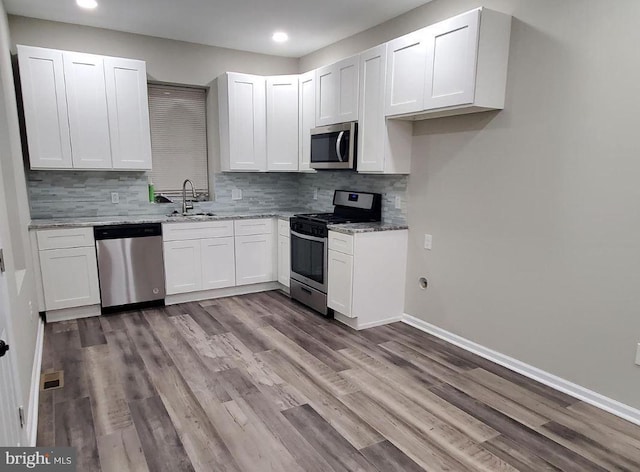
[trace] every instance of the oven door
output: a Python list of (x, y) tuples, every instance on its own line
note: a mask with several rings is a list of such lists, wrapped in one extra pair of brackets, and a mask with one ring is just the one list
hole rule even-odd
[(355, 169), (355, 148), (357, 124), (353, 122), (336, 125), (322, 127), (311, 130), (311, 138), (310, 167), (316, 169)]
[(303, 283), (324, 293), (327, 293), (327, 239), (299, 233), (291, 230), (291, 278)]

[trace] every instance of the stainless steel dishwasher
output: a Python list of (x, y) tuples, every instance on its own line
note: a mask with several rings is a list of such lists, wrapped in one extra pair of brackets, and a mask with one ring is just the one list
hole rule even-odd
[(137, 224), (102, 226), (93, 228), (96, 242), (102, 309), (127, 305), (164, 301), (165, 295), (165, 285), (162, 238), (162, 226), (158, 223), (151, 224)]

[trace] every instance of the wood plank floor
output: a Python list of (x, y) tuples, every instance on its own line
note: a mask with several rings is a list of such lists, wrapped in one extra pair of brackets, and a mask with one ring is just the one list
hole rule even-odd
[(41, 392), (38, 446), (74, 446), (78, 449), (79, 471), (222, 471), (245, 472), (410, 471), (640, 471), (640, 428), (401, 323), (357, 332), (316, 315), (276, 291), (46, 325), (42, 372), (64, 370), (64, 388)]

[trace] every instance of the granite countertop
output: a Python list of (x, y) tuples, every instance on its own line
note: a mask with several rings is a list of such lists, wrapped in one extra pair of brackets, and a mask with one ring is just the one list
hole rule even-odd
[(69, 218), (43, 219), (33, 219), (28, 229), (46, 229), (103, 226), (108, 225), (150, 223), (193, 222), (230, 220), (258, 218), (276, 218), (287, 220), (291, 218), (294, 214), (308, 212), (310, 210), (265, 210), (263, 211), (249, 212), (245, 211), (227, 212), (216, 212), (211, 215), (204, 215), (185, 217), (181, 215), (177, 216), (157, 215), (121, 216), (104, 216)]
[[(268, 210), (252, 212), (243, 211), (229, 212), (216, 212), (211, 215), (202, 215), (187, 217), (182, 216), (152, 215), (128, 216), (107, 216), (47, 219), (33, 219), (28, 229), (47, 229), (103, 226), (125, 224), (187, 222), (195, 222), (263, 218), (278, 218), (284, 220), (288, 220), (297, 213), (309, 213), (313, 211), (300, 209), (298, 210)], [(403, 225), (380, 222), (337, 224), (328, 225), (329, 230), (348, 234), (409, 229), (407, 225)]]
[(380, 222), (367, 222), (363, 223), (335, 224), (328, 225), (327, 227), (330, 231), (334, 231), (346, 234), (352, 234), (370, 232), (390, 231), (399, 230), (407, 230), (408, 226), (404, 224), (396, 224)]

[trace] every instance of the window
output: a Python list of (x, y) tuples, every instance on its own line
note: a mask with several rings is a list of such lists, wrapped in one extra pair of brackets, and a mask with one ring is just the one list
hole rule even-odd
[(184, 179), (193, 180), (198, 195), (209, 195), (208, 182), (207, 142), (206, 129), (206, 93), (205, 89), (174, 86), (150, 84), (148, 88), (153, 166), (151, 176), (156, 193), (172, 197), (181, 195)]

